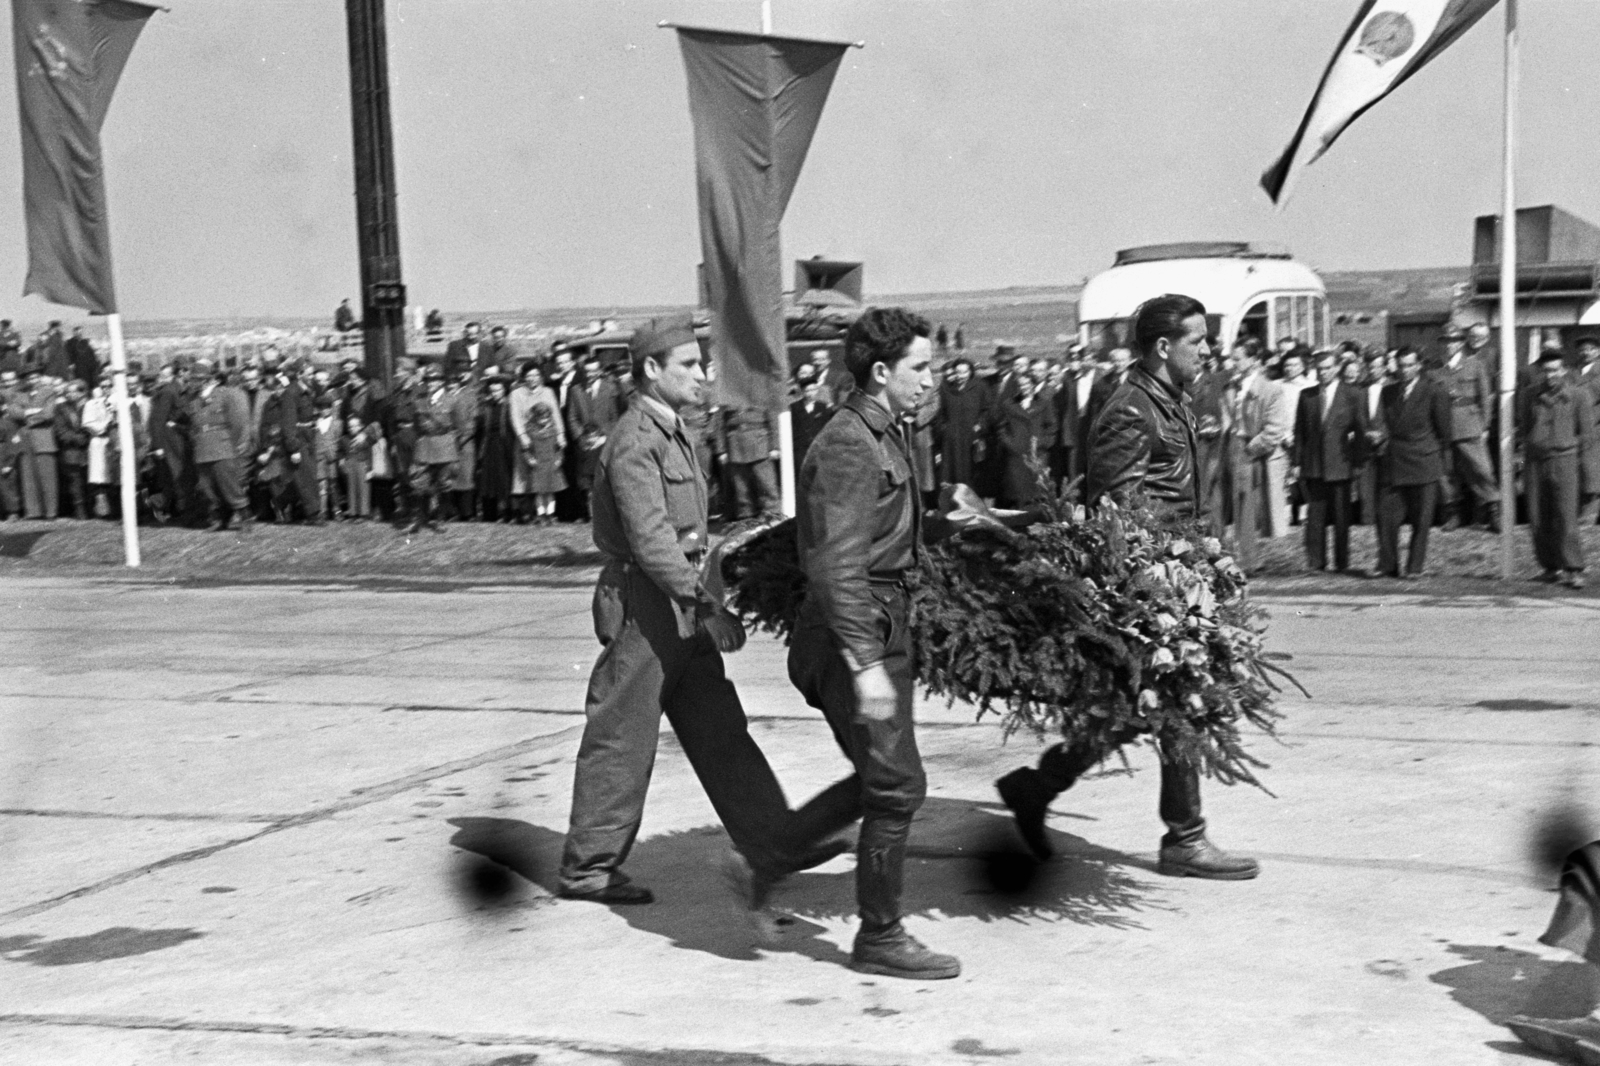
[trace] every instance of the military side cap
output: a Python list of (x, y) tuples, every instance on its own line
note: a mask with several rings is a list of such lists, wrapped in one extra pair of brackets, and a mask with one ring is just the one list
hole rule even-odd
[(679, 346), (696, 342), (691, 315), (685, 313), (652, 319), (636, 331), (629, 344), (630, 354), (635, 357), (651, 357), (664, 355)]

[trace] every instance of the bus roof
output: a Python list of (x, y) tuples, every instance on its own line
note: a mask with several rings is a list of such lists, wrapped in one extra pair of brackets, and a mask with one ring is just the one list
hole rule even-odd
[(1260, 292), (1300, 292), (1326, 294), (1322, 280), (1308, 265), (1286, 258), (1232, 257), (1160, 258), (1115, 266), (1091, 278), (1083, 288), (1078, 301), (1078, 321), (1086, 322), (1128, 318), (1144, 300), (1167, 293), (1180, 293), (1199, 299), (1210, 313), (1232, 316), (1240, 312)]

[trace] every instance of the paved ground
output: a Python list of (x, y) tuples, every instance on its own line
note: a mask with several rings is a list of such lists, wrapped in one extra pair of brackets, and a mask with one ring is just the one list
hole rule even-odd
[[(1555, 899), (1525, 858), (1538, 814), (1596, 781), (1596, 599), (1435, 599), (1395, 594), (1270, 596), (1274, 646), (1290, 652), (1314, 699), (1288, 698), (1284, 744), (1260, 743), (1275, 793), (1209, 787), (1214, 837), (1263, 860), (1264, 876), (1244, 885), (1165, 879), (1152, 870), (1159, 827), (1153, 761), (1084, 782), (1058, 802), (1051, 826), (1064, 853), (1022, 897), (996, 893), (980, 857), (1009, 833), (990, 781), (1039, 749), (960, 708), (927, 707), (921, 721), (932, 794), (916, 826), (908, 900), (914, 933), (965, 961), (960, 980), (931, 984), (864, 978), (843, 967), (852, 931), (850, 859), (797, 878), (782, 900), (799, 918), (776, 949), (759, 951), (731, 911), (716, 868), (725, 840), (668, 733), (632, 873), (660, 894), (655, 907), (609, 909), (551, 898), (592, 643), (582, 577), (509, 589), (411, 584), (189, 586), (121, 580), (8, 580), (0, 590), (0, 624), (13, 651), (0, 675), (0, 1062), (49, 1063), (637, 1063), (1488, 1063), (1519, 1057), (1501, 1018), (1520, 1009), (1581, 1015), (1600, 998), (1581, 965), (1536, 943)], [(763, 745), (796, 799), (844, 772), (824, 725), (787, 686), (780, 647), (759, 639), (731, 662)], [(462, 888), (479, 853), (510, 864), (509, 895), (493, 904)]]

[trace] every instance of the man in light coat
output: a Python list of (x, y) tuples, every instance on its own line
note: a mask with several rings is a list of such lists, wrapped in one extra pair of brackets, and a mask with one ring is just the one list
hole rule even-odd
[(1293, 434), (1293, 412), (1282, 386), (1266, 376), (1256, 348), (1242, 344), (1233, 349), (1234, 369), (1238, 382), (1234, 398), (1232, 431), (1240, 443), (1248, 470), (1234, 471), (1235, 496), (1249, 491), (1257, 504), (1259, 532), (1270, 539), (1284, 535), (1289, 529), (1289, 510), (1286, 486), (1289, 464), (1287, 445)]

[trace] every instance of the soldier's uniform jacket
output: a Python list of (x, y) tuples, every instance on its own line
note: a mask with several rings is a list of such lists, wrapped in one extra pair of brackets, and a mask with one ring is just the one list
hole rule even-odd
[(1449, 394), (1451, 407), (1451, 424), (1450, 441), (1475, 440), (1484, 435), (1494, 399), (1487, 371), (1480, 360), (1463, 354), (1456, 367), (1451, 368), (1448, 363), (1433, 372), (1434, 381)]
[(758, 463), (767, 460), (778, 439), (774, 415), (769, 412), (746, 408), (732, 408), (721, 411), (719, 453), (726, 455), (729, 462), (740, 464)]
[(249, 404), (241, 391), (233, 387), (218, 384), (207, 394), (203, 388), (190, 401), (188, 414), (194, 462), (203, 463), (246, 457), (251, 444), (251, 434)]
[(1182, 391), (1151, 376), (1141, 365), (1135, 365), (1098, 415), (1090, 433), (1087, 483), (1090, 502), (1109, 495), (1120, 504), (1142, 490), (1149, 501), (1177, 516), (1198, 516), (1204, 511), (1196, 472), (1197, 450), (1196, 424)]
[(53, 390), (43, 385), (37, 385), (30, 391), (18, 390), (17, 405), (23, 421), (22, 442), (26, 450), (34, 454), (54, 454), (58, 451), (55, 436), (55, 418), (56, 396)]
[(1587, 391), (1564, 381), (1556, 390), (1542, 387), (1524, 392), (1517, 423), (1528, 460), (1541, 461), (1576, 452), (1580, 456), (1581, 492), (1585, 495), (1600, 495), (1600, 470), (1596, 470), (1594, 408)]
[(859, 669), (879, 663), (885, 657), (884, 609), (872, 586), (896, 583), (916, 564), (921, 544), (921, 519), (918, 488), (906, 442), (886, 405), (858, 390), (853, 392), (812, 442), (801, 468), (798, 489), (797, 537), (800, 563), (807, 576), (805, 611), (826, 625), (841, 643), (847, 658)]
[(413, 397), (417, 437), (413, 458), (414, 463), (426, 465), (455, 463), (458, 459), (456, 418), (458, 414), (458, 406), (447, 389), (432, 390), (422, 389)]
[(699, 606), (708, 599), (702, 587), (699, 565), (707, 545), (707, 490), (701, 468), (681, 420), (657, 401), (641, 396), (615, 423), (599, 456), (591, 497), (594, 545), (608, 558), (596, 588), (595, 617), (597, 635), (605, 644), (621, 629), (624, 607), (621, 599), (630, 567), (642, 572), (672, 601), (676, 611), (679, 636), (687, 639), (696, 633)]

